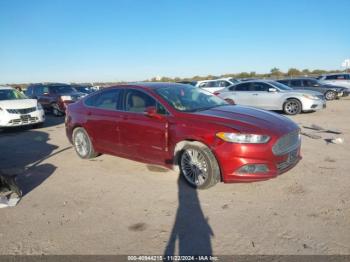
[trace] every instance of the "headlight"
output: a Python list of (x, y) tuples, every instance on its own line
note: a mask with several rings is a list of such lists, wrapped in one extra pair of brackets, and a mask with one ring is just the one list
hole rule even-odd
[(311, 95), (305, 94), (301, 95), (306, 98), (314, 100), (318, 100), (319, 98), (319, 97)]
[(41, 104), (39, 103), (37, 103), (37, 109), (39, 110), (43, 110), (43, 108)]
[(267, 143), (270, 139), (270, 137), (266, 135), (249, 134), (235, 133), (230, 133), (220, 132), (215, 135), (226, 142), (239, 143), (247, 143), (258, 144)]
[(61, 100), (64, 101), (68, 101), (72, 100), (72, 97), (70, 96), (61, 96)]

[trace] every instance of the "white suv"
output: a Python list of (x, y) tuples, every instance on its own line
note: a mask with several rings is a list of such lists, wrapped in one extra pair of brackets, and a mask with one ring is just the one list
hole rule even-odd
[(350, 74), (348, 73), (343, 73), (339, 74), (331, 74), (323, 75), (317, 78), (320, 82), (327, 84), (335, 85), (345, 87), (349, 89), (350, 89)]
[(10, 87), (0, 87), (0, 128), (9, 127), (29, 125), (40, 125), (44, 122), (45, 118), (44, 110), (43, 109), (36, 99), (30, 99), (20, 92)]

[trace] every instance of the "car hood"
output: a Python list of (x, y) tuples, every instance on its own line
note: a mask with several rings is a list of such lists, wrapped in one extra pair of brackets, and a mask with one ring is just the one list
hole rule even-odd
[(199, 112), (194, 113), (195, 116), (202, 115), (212, 117), (211, 122), (218, 124), (222, 124), (230, 127), (241, 132), (262, 133), (268, 134), (272, 133), (276, 134), (281, 135), (288, 133), (299, 128), (293, 121), (286, 117), (273, 112), (271, 112), (251, 107), (234, 105), (228, 105), (226, 106), (222, 106)]
[(35, 99), (16, 99), (12, 100), (0, 100), (0, 107), (4, 109), (23, 109), (27, 108), (36, 107), (37, 105), (37, 100)]
[(322, 95), (323, 97), (323, 94), (319, 92), (310, 90), (302, 90), (297, 89), (293, 90), (284, 90), (280, 92), (291, 94), (295, 94), (298, 95), (307, 94), (311, 95), (318, 96)]

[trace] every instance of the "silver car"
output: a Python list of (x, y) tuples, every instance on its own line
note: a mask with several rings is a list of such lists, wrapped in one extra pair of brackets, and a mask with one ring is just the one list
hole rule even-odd
[(222, 90), (215, 92), (216, 95), (230, 102), (233, 102), (237, 104), (251, 106), (268, 110), (283, 110), (286, 114), (291, 115), (299, 114), (299, 113), (307, 111), (313, 111), (322, 109), (326, 107), (326, 103), (323, 94), (314, 91), (304, 90), (295, 90), (287, 86), (272, 80), (255, 80), (241, 83), (225, 88)]

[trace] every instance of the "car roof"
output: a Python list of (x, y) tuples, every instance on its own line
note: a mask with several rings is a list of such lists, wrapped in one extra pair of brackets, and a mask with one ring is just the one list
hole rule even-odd
[(295, 80), (318, 80), (312, 77), (300, 77), (294, 78), (294, 77), (292, 78), (287, 78), (275, 80), (277, 81), (284, 80), (282, 81)]
[(9, 86), (0, 86), (0, 89), (4, 90), (15, 89)]
[(187, 84), (176, 83), (170, 82), (134, 82), (136, 83), (131, 83), (118, 85), (112, 86), (110, 87), (139, 87), (147, 89), (155, 89), (163, 87), (172, 87), (170, 88), (180, 87)]

